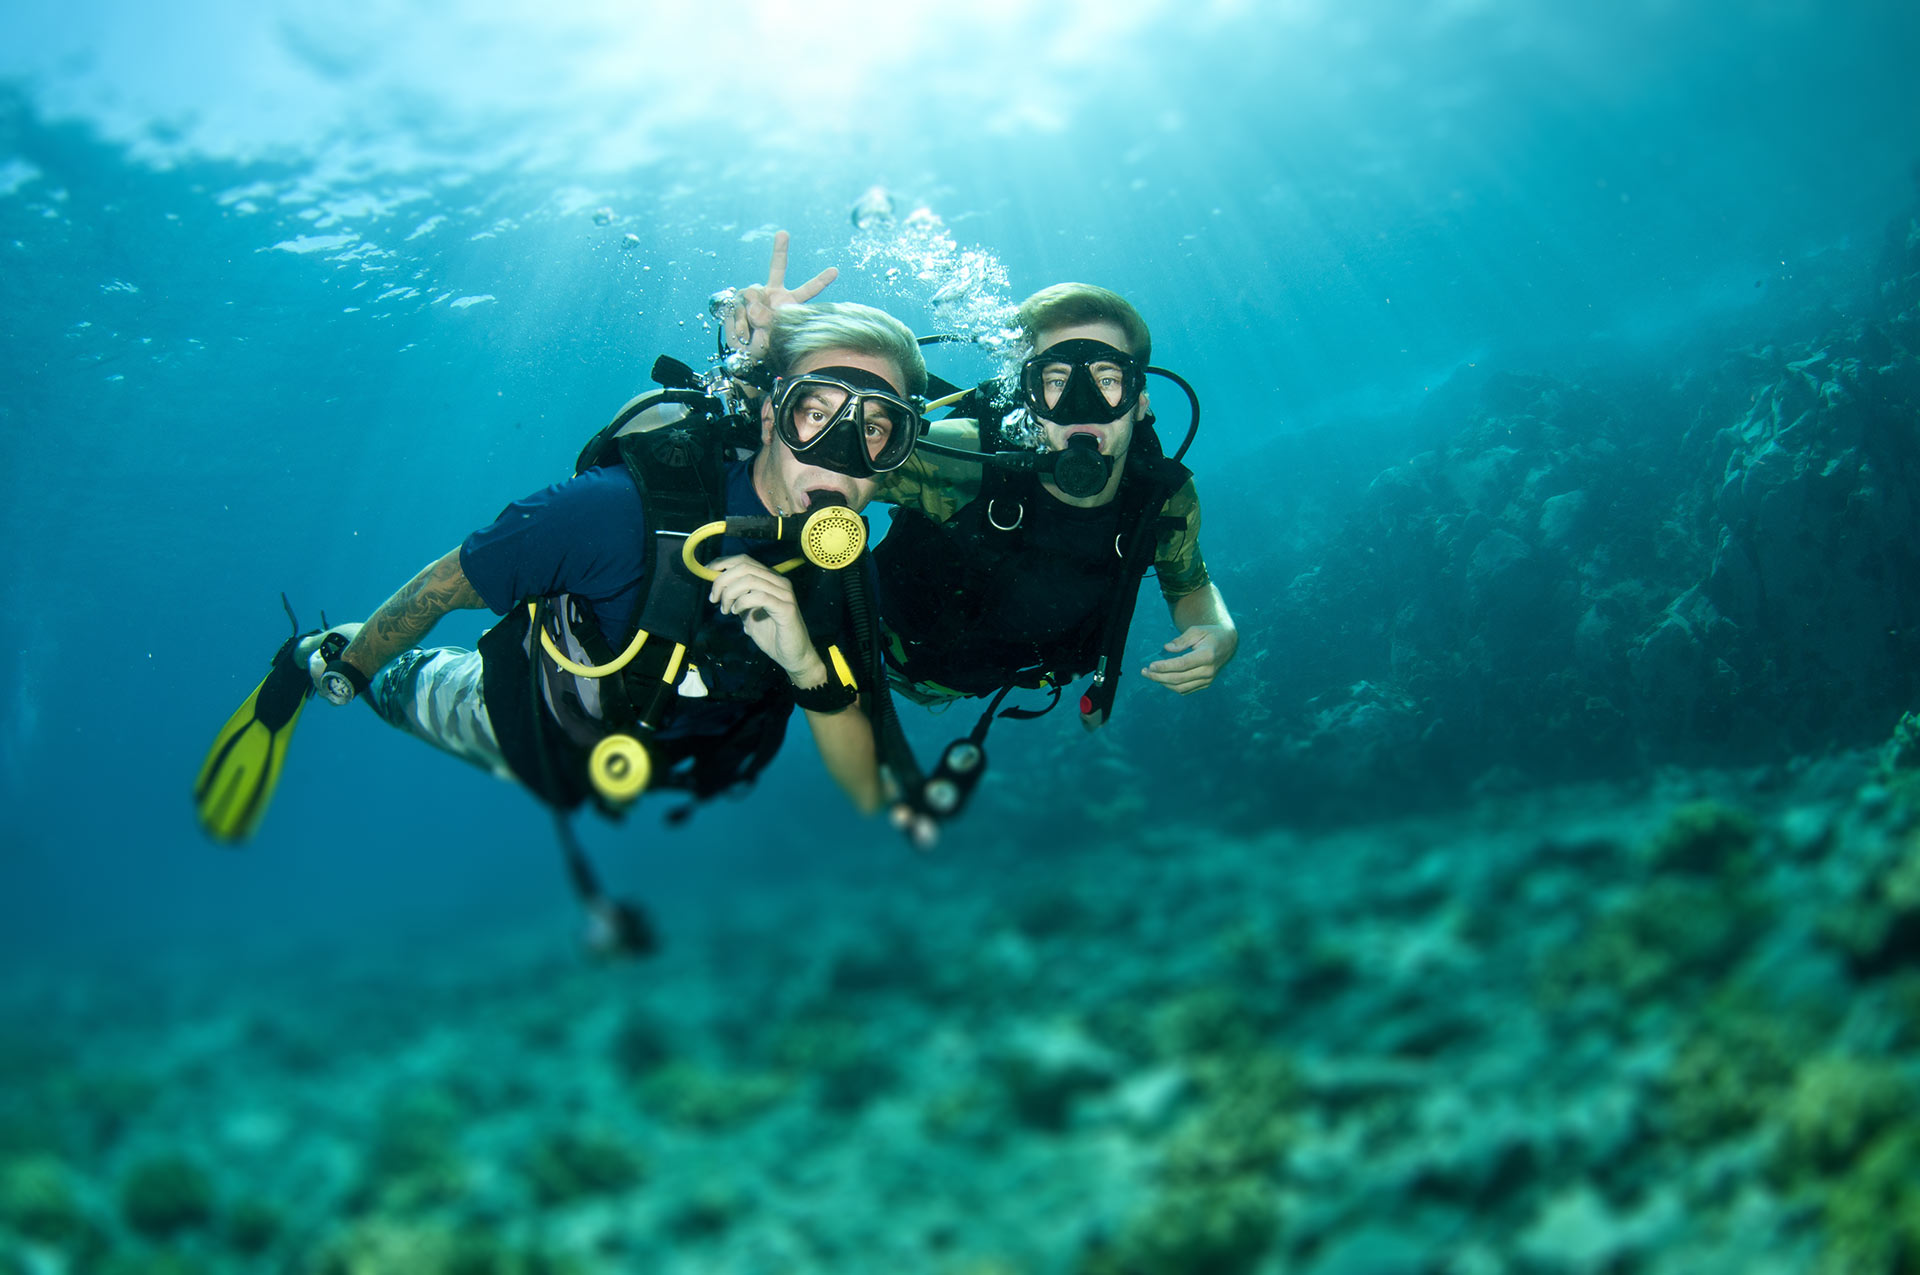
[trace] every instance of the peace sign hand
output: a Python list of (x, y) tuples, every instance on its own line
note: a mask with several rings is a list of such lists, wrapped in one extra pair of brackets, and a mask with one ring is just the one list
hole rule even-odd
[(789, 290), (785, 285), (790, 234), (782, 230), (775, 233), (767, 282), (763, 285), (751, 285), (739, 291), (736, 304), (728, 316), (727, 323), (729, 344), (736, 349), (743, 349), (754, 359), (764, 358), (770, 339), (770, 328), (775, 312), (787, 306), (806, 303), (815, 297), (837, 278), (837, 267), (828, 267), (806, 282)]

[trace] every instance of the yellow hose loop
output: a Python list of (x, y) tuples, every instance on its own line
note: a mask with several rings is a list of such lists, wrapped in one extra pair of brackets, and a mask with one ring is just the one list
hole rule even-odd
[(623, 803), (632, 801), (646, 789), (651, 777), (651, 762), (643, 745), (633, 735), (613, 734), (602, 739), (591, 752), (588, 765), (590, 778), (601, 796), (612, 802)]
[(670, 685), (676, 682), (687, 649), (684, 644), (676, 643), (673, 652), (663, 673), (661, 680)]
[(973, 392), (971, 389), (963, 389), (936, 400), (926, 403), (923, 410), (923, 414), (956, 404)]
[[(703, 526), (688, 535), (683, 543), (682, 560), (687, 569), (698, 578), (710, 581), (716, 580), (720, 574), (704, 563), (700, 562), (696, 556), (696, 548), (707, 539), (726, 532), (725, 521), (716, 521)], [(773, 570), (782, 573), (788, 573), (805, 563), (805, 557), (796, 557), (774, 565)]]
[[(574, 675), (591, 678), (602, 678), (620, 671), (637, 655), (649, 636), (645, 630), (639, 630), (625, 650), (605, 665), (595, 666), (579, 663), (566, 656), (558, 647), (545, 627), (539, 626), (539, 635), (543, 649), (558, 667)], [(537, 623), (536, 604), (529, 603), (529, 616)]]
[(717, 579), (718, 573), (697, 559), (696, 548), (707, 539), (725, 533), (725, 521), (715, 521), (704, 525), (689, 534), (683, 542), (682, 553), (683, 564), (696, 577), (710, 581)]

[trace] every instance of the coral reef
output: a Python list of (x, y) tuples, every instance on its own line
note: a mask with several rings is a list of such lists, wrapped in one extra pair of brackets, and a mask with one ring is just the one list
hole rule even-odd
[(216, 1203), (214, 1184), (206, 1169), (188, 1157), (168, 1154), (136, 1163), (128, 1172), (120, 1187), (120, 1212), (130, 1228), (152, 1238), (165, 1238), (184, 1232), (208, 1227), (215, 1219)]
[[(1875, 742), (1920, 698), (1920, 458), (1920, 369), (1910, 247), (1897, 238), (1888, 247), (1884, 309), (1862, 308), (1811, 340), (1752, 348), (1666, 378), (1497, 373), (1467, 377), (1430, 407), (1415, 442), (1367, 467), (1347, 455), (1338, 466), (1353, 489), (1342, 518), (1301, 522), (1284, 549), (1222, 571), (1249, 645), (1232, 671), (1236, 701), (1216, 725), (1284, 760), (1258, 792), (1246, 792), (1236, 771), (1171, 757), (1156, 778), (1254, 824), (1275, 807), (1330, 819), (1445, 803), (1461, 791), (1627, 774), (1653, 765), (1780, 761), (1800, 752)], [(1329, 444), (1308, 434), (1277, 443), (1254, 463), (1278, 485), (1280, 507), (1325, 507)], [(1181, 730), (1181, 708), (1136, 694), (1115, 723), (1130, 751)], [(1889, 752), (1904, 767), (1914, 755), (1911, 724)]]

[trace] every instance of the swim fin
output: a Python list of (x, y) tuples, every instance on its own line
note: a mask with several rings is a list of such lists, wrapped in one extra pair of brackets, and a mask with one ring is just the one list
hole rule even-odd
[(220, 730), (202, 766), (193, 792), (201, 824), (214, 839), (232, 843), (248, 839), (264, 815), (284, 763), (287, 748), (306, 700), (314, 688), (307, 669), (294, 658), (300, 635), (290, 636), (274, 655), (268, 673)]

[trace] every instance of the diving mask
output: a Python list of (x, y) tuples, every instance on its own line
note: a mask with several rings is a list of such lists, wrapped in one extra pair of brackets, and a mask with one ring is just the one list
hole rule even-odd
[(1132, 411), (1145, 387), (1145, 372), (1130, 355), (1106, 343), (1088, 338), (1060, 342), (1026, 360), (1021, 366), (1021, 384), (1025, 405), (1032, 416), (1060, 425), (1107, 424)]
[(773, 407), (776, 434), (796, 455), (813, 465), (859, 479), (897, 469), (907, 460), (925, 426), (919, 408), (878, 375), (860, 368), (828, 367), (775, 381)]

